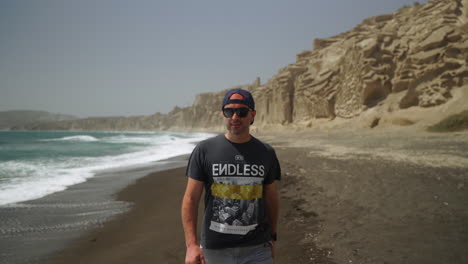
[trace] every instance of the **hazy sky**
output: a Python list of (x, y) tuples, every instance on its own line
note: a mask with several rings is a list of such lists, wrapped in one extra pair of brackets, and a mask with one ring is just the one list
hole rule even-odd
[(412, 5), (414, 1), (406, 0), (187, 0), (111, 0), (2, 0), (0, 4), (0, 111), (21, 109), (40, 110), (82, 116), (148, 115), (157, 112), (168, 112), (175, 106), (187, 106), (192, 104), (197, 93), (219, 91), (236, 85), (252, 83), (258, 75), (263, 84), (283, 67), (295, 62), (295, 55), (304, 50), (312, 50), (313, 39), (332, 36), (351, 29), (367, 17), (393, 12), (405, 5)]

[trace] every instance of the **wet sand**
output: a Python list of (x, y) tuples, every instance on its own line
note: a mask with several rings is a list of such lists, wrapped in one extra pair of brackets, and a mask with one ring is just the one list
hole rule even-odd
[(109, 222), (102, 228), (96, 230), (78, 239), (66, 250), (59, 253), (50, 260), (58, 263), (183, 263), (184, 254), (183, 250), (184, 245), (179, 212), (180, 205), (185, 183), (184, 168), (179, 168), (151, 174), (139, 180), (126, 188), (118, 194), (117, 199), (133, 203), (133, 208), (127, 213)]
[[(468, 135), (464, 133), (445, 135), (426, 134), (418, 135), (399, 133), (359, 133), (301, 132), (290, 134), (280, 134), (259, 137), (275, 146), (282, 166), (283, 179), (280, 185), (281, 205), (279, 234), (276, 263), (468, 263), (468, 209)], [(186, 181), (184, 167), (147, 175), (118, 194), (118, 200), (129, 201), (134, 205), (130, 211), (77, 239), (64, 250), (51, 256), (50, 263), (183, 263), (185, 251), (180, 218), (180, 205)]]
[(40, 199), (13, 204), (0, 207), (0, 264), (49, 263), (48, 256), (68, 246), (70, 241), (74, 241), (84, 234), (103, 226), (111, 219), (128, 211), (131, 207), (130, 203), (123, 201), (116, 201), (115, 196), (117, 191), (121, 190), (130, 184), (152, 172), (160, 171), (184, 166), (187, 162), (187, 154), (166, 160), (135, 166), (97, 172), (96, 176), (83, 183), (71, 186), (64, 191), (51, 194)]

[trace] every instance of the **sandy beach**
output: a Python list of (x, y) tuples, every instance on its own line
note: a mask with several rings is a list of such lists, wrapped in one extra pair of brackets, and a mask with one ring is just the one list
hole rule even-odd
[(59, 253), (50, 260), (56, 263), (176, 263), (182, 263), (185, 255), (183, 251), (184, 247), (183, 236), (179, 214), (179, 208), (185, 185), (184, 168), (179, 168), (151, 174), (139, 180), (134, 184), (126, 188), (118, 194), (117, 199), (132, 202), (134, 206), (128, 213), (124, 214), (100, 228), (76, 240), (69, 249)]
[[(276, 263), (468, 263), (468, 232), (468, 194), (467, 190), (468, 170), (468, 135), (464, 133), (443, 134), (388, 132), (315, 132), (305, 131), (287, 134), (263, 135), (259, 137), (275, 147), (282, 166), (283, 179), (280, 184), (281, 210)], [(150, 174), (127, 187), (117, 195), (117, 199), (133, 203), (132, 209), (98, 228), (75, 240), (64, 250), (50, 256), (50, 263), (183, 263), (185, 251), (183, 234), (180, 219), (180, 204), (186, 181), (184, 167)]]

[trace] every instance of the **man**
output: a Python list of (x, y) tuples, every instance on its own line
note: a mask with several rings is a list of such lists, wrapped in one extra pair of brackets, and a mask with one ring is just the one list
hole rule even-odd
[[(278, 197), (275, 180), (280, 180), (280, 166), (273, 148), (250, 135), (250, 125), (253, 124), (256, 113), (254, 100), (250, 92), (240, 89), (234, 89), (226, 92), (222, 105), (222, 110), (227, 131), (224, 135), (220, 135), (201, 142), (195, 148), (190, 158), (187, 169), (188, 180), (181, 211), (187, 249), (185, 263), (190, 264), (202, 263), (215, 264), (246, 263), (264, 264), (273, 262), (278, 214)], [(201, 237), (201, 245), (198, 244), (196, 231), (197, 223), (198, 206), (204, 187), (205, 189), (205, 206)]]

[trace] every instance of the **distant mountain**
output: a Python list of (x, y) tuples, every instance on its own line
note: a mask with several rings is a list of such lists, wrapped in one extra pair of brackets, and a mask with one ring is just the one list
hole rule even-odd
[(78, 117), (73, 116), (47, 112), (45, 111), (19, 110), (14, 110), (10, 111), (0, 111), (0, 130), (21, 129), (21, 127), (26, 126), (30, 127), (32, 126), (55, 121), (60, 121), (77, 119)]

